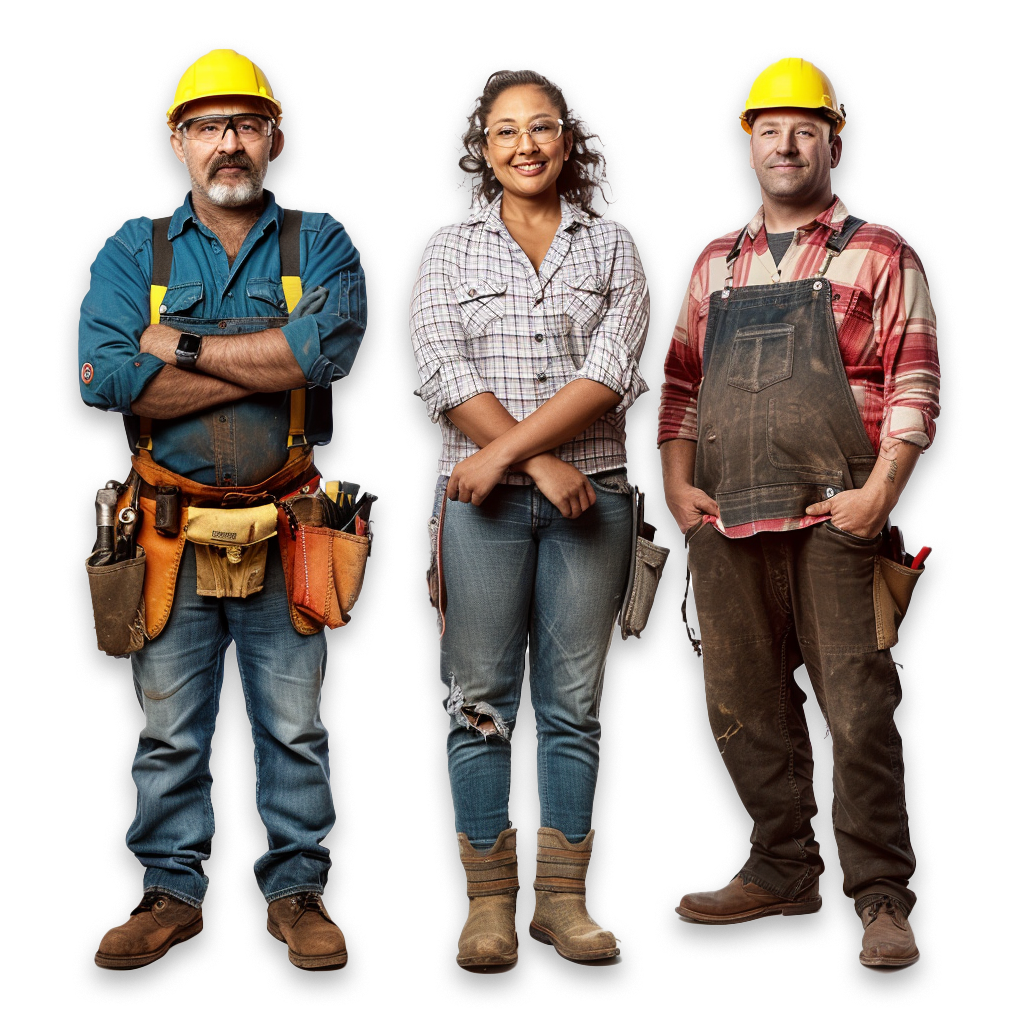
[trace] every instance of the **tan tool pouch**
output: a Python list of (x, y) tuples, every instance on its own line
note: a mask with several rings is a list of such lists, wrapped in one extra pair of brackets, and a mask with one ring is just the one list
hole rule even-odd
[(144, 584), (146, 555), (141, 547), (136, 557), (101, 566), (91, 565), (92, 556), (85, 561), (91, 593), (98, 647), (106, 654), (118, 657), (126, 656), (140, 649), (146, 638)]
[(277, 507), (271, 502), (249, 508), (233, 509), (188, 507), (184, 536), (195, 546), (197, 573), (197, 594), (201, 596), (244, 598), (263, 588), (268, 541), (277, 534)]
[(876, 555), (874, 565), (873, 597), (876, 627), (877, 645), (878, 650), (887, 650), (898, 642), (898, 628), (905, 617), (913, 591), (919, 578), (924, 571), (924, 567), (912, 569), (882, 555)]
[(350, 621), (349, 613), (360, 593), (372, 539), (371, 535), (360, 536), (319, 525), (322, 520), (315, 502), (297, 499), (279, 513), (279, 537), (293, 623), (299, 633), (316, 632), (324, 626), (334, 629)]
[(670, 553), (668, 549), (653, 543), (654, 528), (644, 521), (644, 494), (635, 486), (632, 490), (633, 504), (632, 555), (626, 587), (619, 617), (622, 637), (639, 636), (647, 624), (665, 564)]

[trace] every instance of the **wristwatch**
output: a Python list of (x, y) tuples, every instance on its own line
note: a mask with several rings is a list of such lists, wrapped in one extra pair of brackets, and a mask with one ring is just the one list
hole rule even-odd
[(189, 333), (182, 333), (179, 337), (175, 353), (177, 367), (183, 370), (191, 371), (195, 369), (203, 338), (197, 335)]

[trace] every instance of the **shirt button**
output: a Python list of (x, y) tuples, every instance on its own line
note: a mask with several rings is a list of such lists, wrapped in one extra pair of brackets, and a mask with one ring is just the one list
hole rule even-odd
[(223, 423), (226, 422), (226, 416), (224, 415), (220, 415), (219, 418), (219, 422)]
[(468, 295), (471, 297), (475, 297), (477, 294), (477, 290), (472, 288), (468, 290)]
[(536, 375), (537, 381), (542, 382), (546, 381), (547, 376), (545, 371), (541, 370)]
[(226, 293), (228, 298), (233, 298), (233, 292), (229, 291)]
[(228, 325), (227, 326), (227, 321), (223, 320), (218, 323), (218, 328), (221, 329), (225, 329)]
[(212, 248), (213, 252), (218, 253), (221, 251), (220, 247), (217, 243), (213, 243)]
[(534, 338), (535, 342), (542, 342), (544, 339), (544, 335), (541, 333), (535, 333)]
[(278, 304), (279, 308), (283, 310), (287, 310), (287, 303), (285, 300), (281, 300)]
[(164, 315), (167, 311), (167, 306), (165, 305), (160, 305), (159, 309), (159, 313)]

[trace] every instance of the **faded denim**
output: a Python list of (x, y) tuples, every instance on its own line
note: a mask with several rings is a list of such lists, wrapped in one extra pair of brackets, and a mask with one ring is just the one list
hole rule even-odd
[(336, 821), (329, 783), (328, 736), (319, 715), (320, 693), (326, 665), (326, 643), (323, 633), (303, 637), (291, 625), (277, 540), (270, 542), (263, 590), (243, 600), (197, 596), (194, 546), (186, 542), (172, 612), (164, 631), (131, 657), (136, 691), (146, 717), (132, 771), (138, 792), (137, 812), (127, 837), (129, 847), (145, 868), (144, 888), (163, 890), (198, 907), (209, 885), (201, 863), (209, 857), (215, 824), (211, 793), (210, 755), (227, 649), (233, 639), (255, 747), (257, 807), (267, 831), (269, 849), (255, 864), (256, 881), (268, 901), (303, 890), (322, 892), (330, 865), (329, 851), (320, 844)]
[[(607, 649), (627, 578), (633, 507), (622, 474), (592, 480), (598, 501), (577, 520), (565, 519), (535, 486), (498, 485), (481, 507), (448, 501), (442, 539), (442, 563), (447, 592), (446, 625), (441, 644), (441, 678), (448, 689), (447, 710), (451, 716), (448, 757), (457, 831), (465, 833), (476, 848), (489, 848), (510, 824), (508, 813), (512, 737), (520, 701), (527, 645), (530, 651), (530, 689), (538, 730), (538, 779), (542, 826), (560, 829), (571, 843), (581, 841), (589, 833), (599, 759), (599, 712)], [(447, 477), (438, 484), (438, 510)]]

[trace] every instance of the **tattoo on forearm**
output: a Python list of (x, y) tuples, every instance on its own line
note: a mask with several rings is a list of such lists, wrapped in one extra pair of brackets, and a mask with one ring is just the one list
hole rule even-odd
[(894, 482), (897, 474), (898, 466), (898, 460), (894, 457), (890, 462), (886, 480), (891, 483)]

